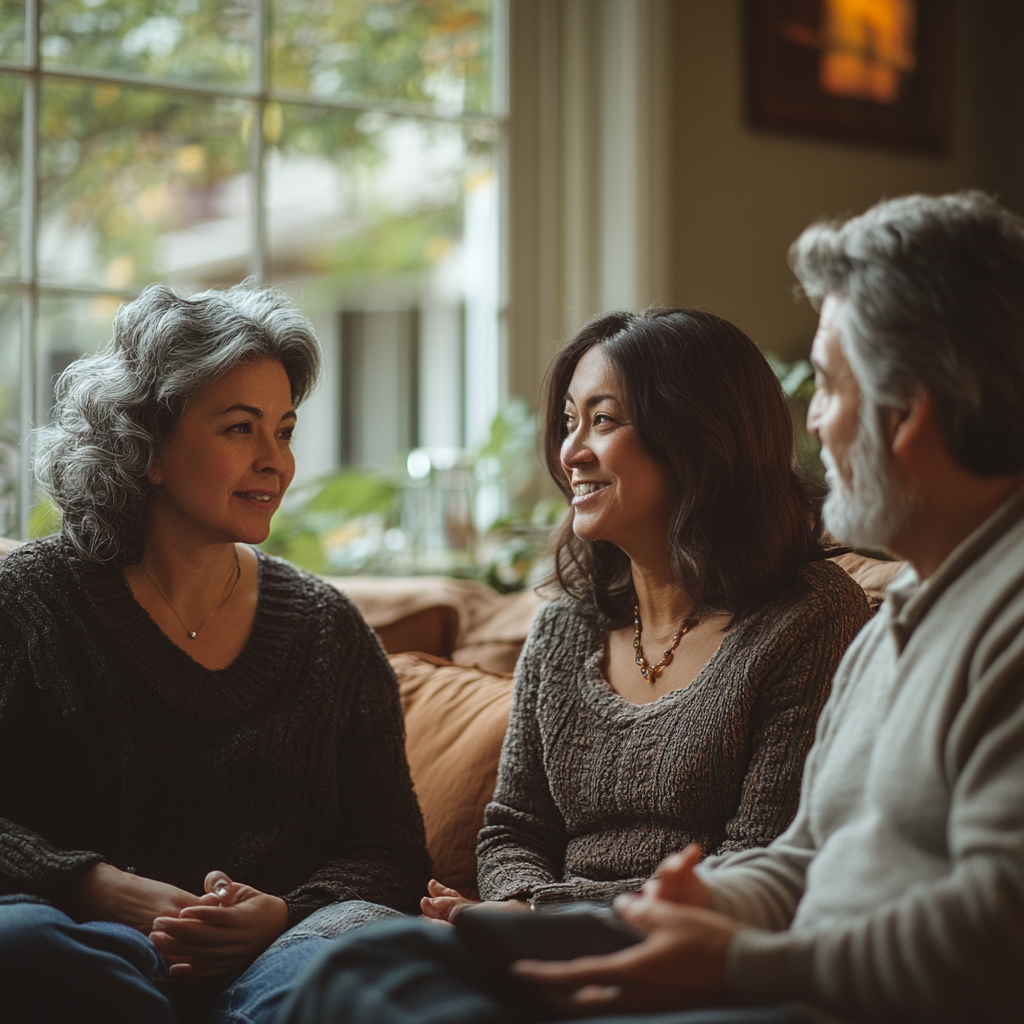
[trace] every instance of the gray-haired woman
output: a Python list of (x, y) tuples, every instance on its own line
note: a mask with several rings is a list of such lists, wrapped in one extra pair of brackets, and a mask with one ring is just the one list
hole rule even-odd
[(316, 381), (321, 357), (310, 323), (286, 299), (271, 291), (241, 287), (184, 298), (155, 285), (117, 312), (112, 342), (98, 355), (75, 362), (58, 382), (55, 424), (42, 435), (36, 472), (62, 511), (61, 535), (23, 546), (0, 564), (0, 1018), (6, 1021), (78, 1021), (268, 1021), (300, 968), (326, 937), (366, 917), (415, 910), (430, 868), (406, 762), (396, 682), (379, 644), (351, 604), (326, 583), (249, 547), (262, 541), (295, 469), (290, 443), (298, 405)]

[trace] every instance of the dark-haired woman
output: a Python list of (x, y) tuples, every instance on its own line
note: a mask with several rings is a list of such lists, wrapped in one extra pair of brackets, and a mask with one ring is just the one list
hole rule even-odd
[[(518, 909), (565, 901), (604, 900), (640, 888), (666, 856), (695, 842), (708, 854), (767, 844), (787, 826), (797, 807), (802, 767), (834, 669), (867, 615), (865, 596), (840, 568), (823, 558), (807, 493), (791, 467), (792, 423), (779, 384), (754, 344), (735, 325), (703, 311), (679, 309), (609, 314), (591, 321), (557, 356), (548, 376), (545, 442), (549, 471), (573, 506), (556, 546), (556, 574), (566, 594), (539, 612), (517, 669), (513, 704), (495, 792), (477, 845), (480, 895)], [(474, 970), (453, 936), (429, 925), (381, 926), (342, 944), (290, 1013), (289, 1021), (352, 1021), (339, 996), (357, 975), (374, 1020), (507, 1021), (509, 1010), (465, 983)], [(445, 920), (469, 901), (434, 882), (423, 913)], [(429, 1015), (417, 1006), (450, 996)], [(393, 984), (405, 970), (417, 983)], [(473, 1015), (460, 1017), (459, 1005), (474, 1005)]]
[(54, 426), (40, 440), (37, 471), (62, 512), (61, 535), (25, 545), (0, 562), (0, 1019), (7, 1024), (168, 1024), (180, 1020), (244, 1024), (268, 1023), (302, 967), (326, 938), (366, 919), (414, 910), (429, 870), (421, 820), (406, 765), (397, 683), (378, 642), (350, 602), (326, 583), (255, 550), (295, 473), (291, 445), (297, 406), (315, 381), (321, 356), (311, 325), (284, 297), (244, 287), (183, 298), (155, 286), (117, 312), (112, 342), (100, 354), (74, 363), (60, 380)]

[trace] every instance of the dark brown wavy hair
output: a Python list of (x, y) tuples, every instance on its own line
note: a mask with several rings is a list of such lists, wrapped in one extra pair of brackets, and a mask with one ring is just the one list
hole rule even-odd
[[(697, 612), (724, 611), (739, 619), (760, 606), (791, 582), (798, 566), (822, 556), (811, 496), (793, 465), (793, 425), (781, 386), (761, 352), (738, 327), (718, 316), (694, 308), (606, 313), (589, 321), (558, 353), (547, 373), (544, 448), (549, 473), (568, 499), (572, 490), (561, 464), (560, 451), (566, 432), (564, 401), (578, 361), (599, 344), (615, 368), (626, 408), (642, 450), (666, 469), (675, 487), (675, 505), (669, 533), (671, 568), (675, 579), (694, 601)], [(635, 598), (629, 557), (611, 541), (583, 541), (574, 534), (571, 512), (556, 535), (554, 577), (566, 592), (596, 612), (611, 627), (631, 621)]]

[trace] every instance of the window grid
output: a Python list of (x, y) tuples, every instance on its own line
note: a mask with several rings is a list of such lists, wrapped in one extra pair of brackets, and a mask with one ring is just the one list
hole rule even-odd
[(18, 535), (27, 540), (34, 491), (29, 444), (31, 433), (43, 410), (36, 410), (38, 353), (38, 308), (41, 295), (76, 294), (133, 299), (139, 291), (41, 279), (38, 272), (40, 99), (44, 80), (102, 84), (218, 98), (239, 99), (252, 103), (254, 113), (249, 155), (253, 197), (250, 207), (250, 274), (258, 281), (266, 280), (269, 263), (266, 220), (266, 179), (264, 115), (269, 104), (286, 103), (313, 109), (374, 111), (438, 122), (492, 125), (498, 133), (499, 180), (505, 180), (506, 146), (506, 2), (494, 0), (492, 19), (493, 89), (492, 114), (445, 114), (416, 104), (397, 101), (315, 96), (292, 90), (270, 89), (267, 50), (270, 0), (254, 0), (253, 79), (249, 88), (208, 85), (73, 68), (47, 69), (42, 66), (40, 33), (42, 0), (25, 0), (24, 64), (0, 61), (0, 74), (23, 80), (21, 274), (17, 277), (0, 275), (0, 287), (22, 294), (19, 369)]

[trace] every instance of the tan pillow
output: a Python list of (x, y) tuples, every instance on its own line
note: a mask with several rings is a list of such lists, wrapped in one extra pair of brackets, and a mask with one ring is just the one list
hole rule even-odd
[(461, 643), (450, 655), (452, 662), (462, 665), (473, 665), (494, 672), (512, 673), (514, 669), (534, 617), (544, 599), (531, 589), (515, 594), (496, 596), (490, 603), (477, 606)]
[(888, 561), (873, 558), (853, 552), (830, 559), (842, 568), (864, 589), (868, 602), (871, 617), (875, 614), (884, 599), (886, 589), (905, 563), (901, 561)]
[(452, 664), (442, 659), (416, 653), (391, 655), (390, 661), (398, 677), (406, 725), (406, 748), (412, 777), (425, 822), (428, 848), (434, 861), (434, 876), (468, 896), (477, 897), (475, 840), (483, 822), (484, 809), (493, 794), (501, 746), (507, 726), (512, 687), (512, 676)]
[(0, 538), (0, 558), (2, 558), (23, 543), (22, 541), (6, 538)]

